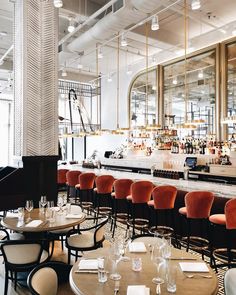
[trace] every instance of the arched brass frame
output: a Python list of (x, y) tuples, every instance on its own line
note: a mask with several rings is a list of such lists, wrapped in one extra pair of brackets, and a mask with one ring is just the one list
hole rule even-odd
[[(221, 69), (222, 69), (221, 74), (222, 79), (220, 80), (222, 81), (221, 86), (221, 110), (222, 110), (219, 117), (220, 117), (221, 122), (227, 115), (228, 111), (228, 94), (227, 89), (228, 79), (227, 62), (228, 64), (227, 54), (227, 47), (230, 45), (235, 44), (236, 46), (236, 37), (234, 37), (227, 40), (226, 40), (220, 44), (221, 48), (220, 47)], [(221, 124), (221, 128), (222, 140), (227, 140), (228, 138), (228, 125), (224, 124)]]
[[(147, 70), (145, 69), (135, 75), (132, 80), (132, 81), (129, 86), (128, 93), (128, 112), (129, 128), (131, 128), (131, 93), (133, 86), (135, 82), (139, 76), (144, 75), (147, 73)], [(159, 121), (158, 109), (159, 107), (159, 98), (158, 100), (159, 94), (159, 83), (158, 85), (159, 77), (158, 79), (159, 70), (160, 66), (156, 66), (148, 68), (148, 72), (155, 71), (156, 71), (156, 84), (157, 88), (156, 93), (156, 112), (157, 124), (161, 123)]]

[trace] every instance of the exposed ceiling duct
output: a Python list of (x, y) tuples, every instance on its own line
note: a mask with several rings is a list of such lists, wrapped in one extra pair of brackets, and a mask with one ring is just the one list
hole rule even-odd
[[(126, 0), (124, 6), (118, 5), (119, 9), (114, 9), (117, 5), (113, 5), (113, 9), (112, 12), (107, 15), (97, 22), (94, 26), (77, 38), (72, 41), (68, 46), (69, 51), (74, 52), (80, 52), (95, 47), (96, 43), (102, 43), (116, 34), (132, 25), (137, 23), (146, 18), (148, 14), (158, 9), (161, 5), (162, 1), (152, 0)], [(117, 3), (119, 4), (125, 1), (118, 0)]]

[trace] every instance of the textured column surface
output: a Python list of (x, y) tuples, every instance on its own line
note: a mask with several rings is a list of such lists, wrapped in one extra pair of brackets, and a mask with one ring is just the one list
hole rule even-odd
[(58, 12), (53, 5), (53, 1), (33, 0), (16, 0), (14, 12), (14, 93), (15, 101), (15, 134), (14, 156), (49, 156), (58, 154), (58, 96), (57, 75), (58, 27)]

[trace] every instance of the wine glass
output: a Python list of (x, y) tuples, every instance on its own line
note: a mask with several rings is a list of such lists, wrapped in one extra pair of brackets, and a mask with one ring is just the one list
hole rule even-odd
[(45, 208), (47, 204), (47, 197), (45, 196), (41, 196), (40, 201), (41, 207), (42, 205), (43, 212), (45, 212)]
[(33, 201), (34, 200), (26, 200), (25, 210), (26, 209), (28, 211), (29, 215), (27, 220), (29, 221), (32, 220), (30, 214), (30, 213), (33, 209), (34, 208)]
[(122, 254), (121, 260), (124, 261), (128, 261), (131, 259), (127, 256), (125, 256), (127, 249), (129, 246), (129, 244), (133, 241), (131, 240), (132, 234), (130, 230), (128, 230), (126, 235), (123, 239), (121, 245), (121, 256)]
[(59, 195), (57, 201), (57, 205), (59, 208), (59, 214), (62, 214), (63, 213), (62, 208), (64, 204), (64, 201), (62, 197), (60, 196)]
[(164, 283), (164, 280), (162, 276), (161, 275), (160, 270), (162, 266), (163, 268), (165, 264), (165, 260), (162, 255), (162, 246), (161, 246), (157, 244), (153, 247), (151, 255), (151, 257), (152, 262), (155, 264), (157, 271), (157, 276), (152, 279), (152, 282), (156, 284), (160, 284)]
[(120, 259), (121, 252), (120, 250), (120, 246), (119, 244), (115, 242), (110, 249), (110, 259), (112, 260), (114, 268), (112, 274), (110, 276), (111, 279), (114, 280), (119, 280), (121, 279), (121, 275), (118, 273), (117, 269), (117, 265)]

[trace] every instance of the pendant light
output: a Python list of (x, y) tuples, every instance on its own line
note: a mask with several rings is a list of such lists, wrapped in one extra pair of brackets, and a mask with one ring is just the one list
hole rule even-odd
[(158, 16), (156, 15), (154, 16), (153, 16), (151, 24), (151, 30), (154, 31), (159, 30), (159, 23)]
[(61, 0), (55, 0), (53, 1), (54, 7), (59, 8), (63, 7), (63, 1)]
[(120, 44), (122, 47), (126, 47), (128, 45), (125, 33), (122, 33), (121, 38), (121, 40)]
[(197, 10), (201, 8), (201, 1), (199, 0), (192, 0), (191, 5), (191, 9), (193, 10)]

